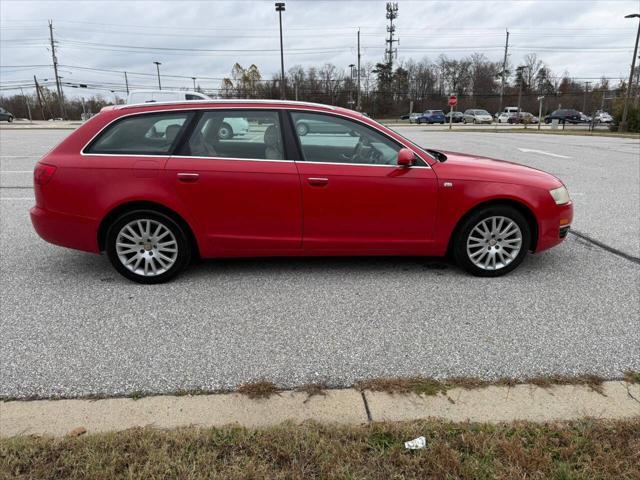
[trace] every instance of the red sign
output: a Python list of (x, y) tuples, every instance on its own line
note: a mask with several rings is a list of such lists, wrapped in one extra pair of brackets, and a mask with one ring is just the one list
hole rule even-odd
[(457, 104), (457, 98), (455, 95), (451, 95), (448, 100), (448, 105), (451, 106), (456, 106)]

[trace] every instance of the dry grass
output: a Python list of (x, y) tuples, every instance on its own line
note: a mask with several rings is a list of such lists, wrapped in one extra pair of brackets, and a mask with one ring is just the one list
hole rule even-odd
[(236, 392), (247, 396), (251, 399), (259, 399), (268, 398), (273, 395), (278, 393), (279, 389), (272, 382), (264, 381), (256, 381), (258, 382), (249, 383), (238, 386)]
[(625, 372), (624, 376), (624, 380), (629, 383), (633, 383), (640, 384), (640, 372), (638, 371), (634, 371), (630, 370)]
[(555, 385), (578, 385), (585, 386), (600, 394), (604, 394), (603, 389), (603, 385), (604, 379), (594, 375), (582, 375), (573, 377), (557, 375), (550, 376), (529, 378), (521, 382), (523, 383), (531, 384), (543, 388), (549, 388)]
[[(456, 388), (472, 389), (483, 388), (490, 386), (512, 386), (525, 384), (532, 385), (542, 388), (550, 388), (556, 385), (579, 385), (588, 387), (598, 393), (603, 394), (603, 378), (593, 375), (567, 376), (553, 375), (549, 376), (532, 377), (523, 379), (504, 378), (496, 380), (485, 380), (469, 377), (454, 377), (443, 380), (438, 380), (426, 377), (418, 377), (379, 378), (360, 381), (355, 384), (355, 388), (361, 390), (380, 391), (392, 394), (407, 394), (411, 393), (429, 395), (445, 394), (449, 389)], [(626, 374), (625, 379), (631, 382), (632, 375)]]
[[(426, 421), (346, 427), (306, 423), (300, 426), (290, 424), (259, 430), (230, 427), (219, 429), (203, 429), (189, 428), (174, 430), (135, 429), (123, 432), (60, 439), (23, 437), (0, 440), (0, 479), (182, 479), (186, 480), (201, 479), (387, 479), (427, 478), (474, 479), (629, 479), (640, 478), (640, 419), (625, 421), (586, 421), (544, 424), (519, 423), (506, 425), (458, 424)], [(410, 452), (403, 449), (403, 442), (421, 435), (427, 436), (426, 449)]]
[(429, 378), (415, 376), (417, 377), (376, 378), (378, 379), (363, 380), (356, 383), (355, 387), (360, 390), (380, 391), (395, 394), (407, 394), (411, 393), (427, 395), (436, 395), (439, 393), (446, 393), (448, 387), (442, 382)]
[(326, 391), (329, 387), (324, 383), (315, 383), (311, 384), (306, 384), (296, 389), (297, 392), (302, 392), (307, 394), (307, 397), (304, 402), (305, 403), (309, 401), (309, 399), (315, 396), (326, 396)]

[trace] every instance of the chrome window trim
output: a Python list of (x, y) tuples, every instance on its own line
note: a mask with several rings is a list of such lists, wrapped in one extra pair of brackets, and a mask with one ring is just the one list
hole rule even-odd
[(194, 156), (180, 155), (171, 155), (170, 158), (198, 159), (206, 160), (225, 161), (242, 161), (265, 162), (293, 163), (297, 163), (293, 160), (281, 159), (265, 159), (249, 158), (227, 157), (201, 156), (203, 155)]
[[(157, 113), (172, 112), (184, 112), (206, 110), (273, 110), (277, 111), (282, 110), (294, 110), (305, 111), (311, 113), (322, 113), (321, 111), (309, 110), (303, 107), (310, 105), (331, 108), (336, 108), (319, 104), (291, 104), (274, 107), (267, 107), (260, 105), (255, 106), (231, 107), (227, 105), (213, 106), (202, 106), (171, 109), (150, 110), (141, 112), (134, 112), (117, 116), (105, 125), (84, 145), (80, 151), (80, 156), (116, 156), (120, 157), (125, 156), (133, 157), (192, 158), (202, 158), (225, 159), (225, 157), (204, 157), (182, 156), (167, 154), (138, 154), (116, 153), (86, 153), (85, 150), (102, 132), (115, 122), (128, 117)], [(299, 163), (368, 166), (377, 166), (398, 168), (398, 165), (384, 165), (353, 163), (333, 162), (317, 162), (300, 160)], [(339, 116), (351, 121), (359, 122), (357, 120), (336, 110), (324, 112), (330, 116)], [(385, 137), (389, 135), (375, 126), (364, 123), (363, 126), (374, 130)], [(246, 159), (237, 159), (235, 160), (272, 161), (276, 161), (297, 162), (293, 160)], [(392, 137), (392, 140), (415, 152), (413, 148), (402, 141)], [(408, 168), (423, 168), (432, 169), (429, 163), (423, 160), (426, 165), (415, 165)], [(153, 104), (141, 104), (147, 106)], [(183, 104), (178, 101), (177, 105)], [(192, 103), (199, 103), (199, 101), (195, 101)], [(403, 140), (405, 139), (400, 135)]]

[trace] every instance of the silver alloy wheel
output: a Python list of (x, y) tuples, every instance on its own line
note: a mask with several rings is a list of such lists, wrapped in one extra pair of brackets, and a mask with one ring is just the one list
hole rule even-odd
[(503, 216), (493, 216), (482, 220), (472, 229), (467, 239), (467, 256), (475, 266), (484, 270), (499, 270), (510, 264), (518, 255), (522, 246), (522, 233), (517, 223), (511, 219)]
[(158, 221), (150, 219), (138, 219), (127, 223), (118, 233), (116, 240), (116, 252), (121, 263), (130, 271), (140, 276), (157, 276), (169, 270), (175, 263), (178, 257), (178, 245), (175, 237), (171, 230)]

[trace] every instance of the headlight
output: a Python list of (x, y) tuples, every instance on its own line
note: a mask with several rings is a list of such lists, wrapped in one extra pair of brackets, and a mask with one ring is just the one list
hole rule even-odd
[(557, 205), (563, 205), (569, 203), (571, 200), (568, 192), (565, 186), (564, 186), (548, 191), (553, 198)]

